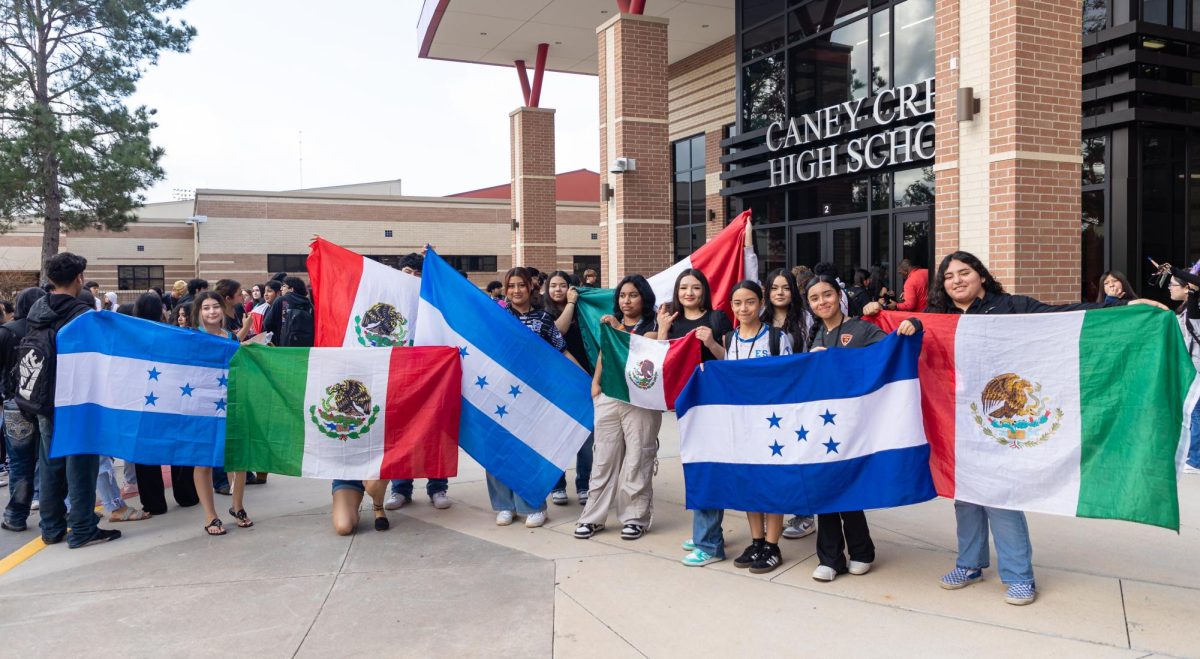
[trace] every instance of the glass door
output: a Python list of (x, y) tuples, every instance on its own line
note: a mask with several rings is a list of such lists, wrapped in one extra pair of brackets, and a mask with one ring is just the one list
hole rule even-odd
[(894, 238), (893, 253), (897, 255), (895, 260), (898, 264), (900, 260), (907, 259), (917, 268), (930, 268), (935, 265), (931, 262), (933, 257), (932, 228), (928, 211), (914, 211), (916, 212), (897, 213), (894, 217)]
[(852, 281), (854, 268), (864, 267), (868, 264), (867, 235), (867, 218), (854, 219), (792, 227), (790, 243), (791, 247), (790, 261), (791, 265), (804, 265), (811, 268), (817, 263), (824, 261), (833, 262), (844, 282)]
[(804, 265), (811, 269), (816, 263), (824, 260), (823, 249), (823, 242), (824, 226), (798, 227), (792, 228), (792, 246), (791, 265)]

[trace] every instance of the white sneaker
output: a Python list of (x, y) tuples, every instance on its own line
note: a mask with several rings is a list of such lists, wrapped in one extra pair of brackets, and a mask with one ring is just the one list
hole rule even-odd
[(545, 512), (536, 512), (527, 516), (525, 523), (526, 528), (537, 528), (543, 526), (547, 518)]
[(569, 503), (569, 499), (565, 490), (555, 490), (551, 492), (551, 501), (556, 505), (566, 505)]
[(496, 520), (496, 524), (499, 526), (507, 526), (512, 524), (514, 519), (514, 515), (513, 511), (501, 511), (497, 513)]
[(1194, 467), (1189, 464), (1185, 463), (1181, 473), (1188, 474), (1200, 474), (1200, 468)]
[(437, 492), (430, 496), (433, 507), (437, 509), (447, 509), (451, 507), (451, 502), (445, 492)]
[(408, 503), (410, 502), (410, 499), (398, 493), (393, 492), (389, 494), (384, 506), (386, 510), (397, 510), (404, 507)]
[(848, 566), (849, 573), (855, 575), (863, 575), (869, 572), (873, 564), (866, 562), (861, 562), (850, 560)]
[(823, 565), (819, 565), (814, 571), (812, 575), (813, 579), (818, 581), (831, 582), (837, 577), (836, 571), (831, 567)]
[(810, 535), (816, 531), (816, 524), (814, 516), (801, 516), (797, 515), (788, 521), (782, 533), (782, 537), (789, 539), (798, 539)]
[(39, 500), (35, 499), (33, 499), (30, 506), (31, 511), (36, 511), (40, 509), (40, 505)]

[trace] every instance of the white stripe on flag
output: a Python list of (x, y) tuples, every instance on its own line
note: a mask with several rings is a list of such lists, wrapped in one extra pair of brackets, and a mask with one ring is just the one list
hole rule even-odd
[(573, 465), (579, 447), (591, 432), (525, 382), (519, 379), (451, 329), (438, 309), (422, 298), (420, 305), (423, 343), (430, 345), (446, 345), (466, 350), (467, 354), (462, 359), (462, 393), (465, 404), (470, 404), (511, 433), (548, 461), (564, 470)]
[[(305, 438), (302, 476), (315, 478), (358, 479), (365, 472), (367, 479), (378, 479), (384, 454), (386, 425), (386, 409), (391, 351), (375, 348), (312, 348), (309, 352), (306, 392), (303, 411)], [(361, 382), (369, 392), (372, 408), (379, 406), (378, 416), (365, 435), (344, 440), (324, 434), (319, 426), (313, 423), (311, 407), (321, 408), (323, 398), (327, 398), (326, 389), (349, 379)]]
[[(629, 339), (629, 351), (623, 374), (629, 393), (630, 403), (639, 407), (655, 410), (666, 410), (663, 367), (669, 346), (669, 342), (649, 339), (641, 336), (630, 334)], [(630, 371), (636, 372), (640, 363), (648, 359), (654, 365), (655, 379), (652, 386), (647, 389), (638, 388), (630, 376)]]
[(225, 415), (226, 388), (223, 384), (228, 372), (222, 369), (150, 361), (91, 352), (59, 354), (57, 360), (55, 406), (62, 407), (91, 403), (105, 408), (200, 416), (221, 416)]
[(363, 256), (362, 274), (347, 324), (347, 329), (342, 347), (372, 347), (359, 342), (359, 337), (355, 327), (355, 318), (364, 316), (373, 305), (381, 302), (393, 305), (405, 322), (396, 328), (395, 336), (402, 339), (402, 345), (411, 345), (415, 330), (420, 290), (420, 278), (391, 268)]
[(880, 451), (924, 445), (926, 441), (920, 408), (920, 389), (918, 379), (892, 382), (871, 393), (861, 397), (776, 405), (707, 405), (691, 408), (680, 421), (682, 463), (714, 462), (719, 463), (775, 465), (819, 464), (867, 456)]

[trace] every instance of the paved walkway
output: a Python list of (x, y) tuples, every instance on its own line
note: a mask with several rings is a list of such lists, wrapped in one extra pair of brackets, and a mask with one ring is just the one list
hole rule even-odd
[[(1185, 525), (1180, 534), (1128, 523), (1030, 515), (1040, 598), (1032, 607), (1007, 606), (994, 569), (983, 582), (961, 591), (943, 591), (936, 582), (954, 561), (954, 514), (948, 500), (868, 514), (879, 556), (872, 573), (824, 584), (813, 581), (814, 537), (783, 543), (785, 565), (769, 575), (751, 575), (726, 561), (700, 569), (682, 567), (679, 543), (690, 534), (690, 514), (685, 512), (674, 422), (664, 423), (653, 530), (635, 543), (619, 540), (619, 524), (585, 542), (570, 537), (579, 506), (552, 507), (547, 528), (495, 527), (480, 468), (465, 457), (450, 490), (454, 508), (436, 511), (420, 493), (414, 504), (392, 515), (392, 531), (374, 533), (367, 512), (356, 536), (341, 538), (331, 531), (328, 482), (272, 477), (268, 486), (250, 488), (247, 505), (257, 526), (218, 538), (203, 537), (200, 510), (176, 508), (150, 521), (114, 525), (127, 533), (120, 541), (79, 551), (49, 546), (0, 577), (0, 645), (9, 656), (73, 653), (132, 656), (208, 656), (222, 650), (268, 657), (327, 656), (645, 657), (783, 655), (1010, 657), (1200, 656), (1200, 477), (1184, 477), (1180, 493)], [(743, 515), (730, 513), (724, 525), (731, 553), (739, 552), (749, 537)], [(5, 547), (36, 537), (5, 533)]]

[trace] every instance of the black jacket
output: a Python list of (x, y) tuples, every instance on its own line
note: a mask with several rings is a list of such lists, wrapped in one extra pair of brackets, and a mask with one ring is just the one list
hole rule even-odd
[(34, 302), (27, 317), (30, 330), (51, 327), (56, 331), (78, 316), (93, 309), (86, 303), (73, 296), (62, 294), (53, 293)]
[(0, 326), (0, 400), (6, 400), (11, 397), (13, 386), (11, 379), (11, 371), (15, 365), (16, 351), (21, 339), (28, 333), (28, 313), (37, 300), (47, 296), (40, 288), (29, 288), (21, 291), (16, 300), (14, 314), (15, 319)]
[(948, 309), (940, 311), (932, 308), (926, 310), (932, 313), (968, 314), (970, 315), (987, 314), (995, 315), (1044, 313), (1086, 310), (1125, 305), (1124, 299), (1111, 302), (1093, 303), (1089, 302), (1058, 305), (1049, 305), (1028, 296), (986, 292), (983, 298), (975, 300), (965, 313), (952, 303)]
[(272, 331), (274, 335), (272, 342), (277, 345), (282, 338), (282, 327), (284, 312), (284, 301), (289, 306), (296, 306), (300, 308), (307, 308), (311, 313), (312, 309), (311, 300), (294, 292), (290, 292), (275, 299), (264, 314), (262, 328), (263, 332)]

